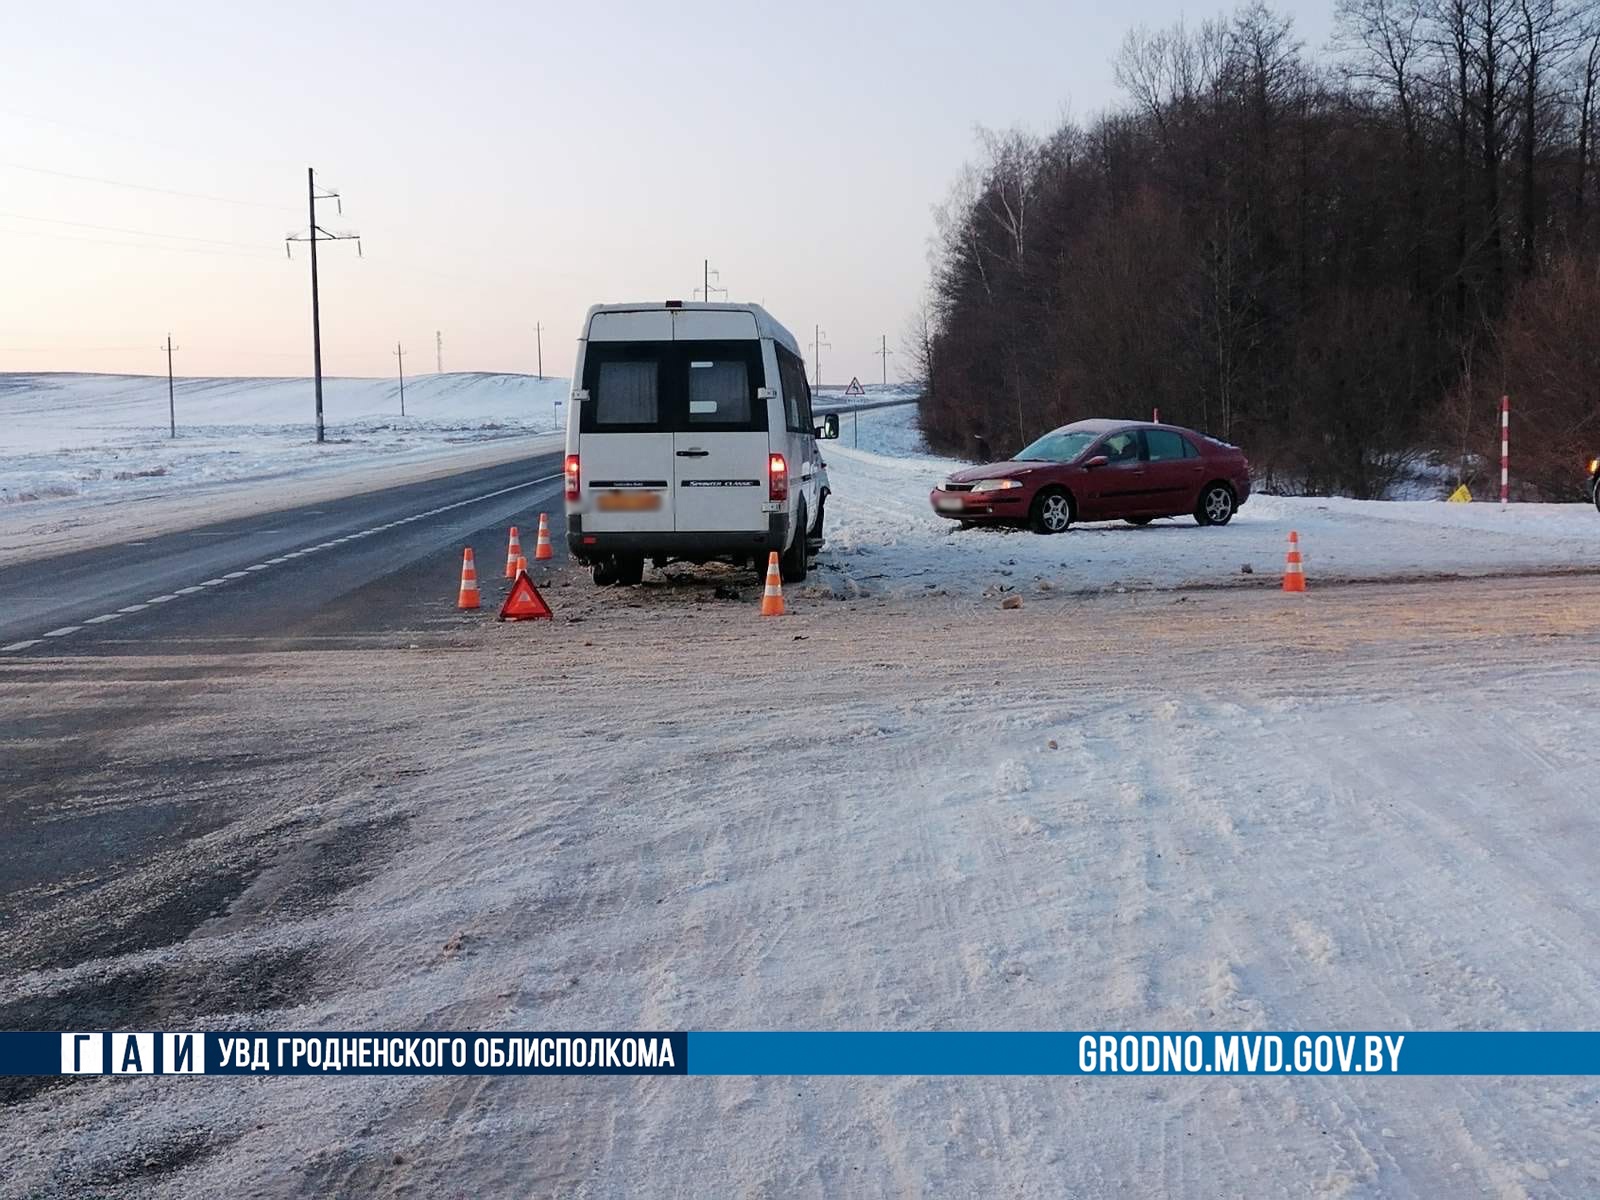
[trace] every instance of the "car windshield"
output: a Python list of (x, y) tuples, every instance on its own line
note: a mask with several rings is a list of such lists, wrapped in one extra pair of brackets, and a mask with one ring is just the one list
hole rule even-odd
[(1053, 432), (1045, 435), (1016, 454), (1013, 461), (1072, 462), (1094, 441), (1096, 435), (1088, 432), (1075, 431), (1071, 432)]

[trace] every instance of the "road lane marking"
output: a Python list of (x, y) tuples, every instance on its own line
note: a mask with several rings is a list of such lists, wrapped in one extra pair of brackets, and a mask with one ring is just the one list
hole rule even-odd
[[(329, 541), (304, 547), (258, 564), (154, 597), (145, 602), (124, 606), (115, 612), (86, 619), (82, 625), (70, 625), (43, 633), (40, 638), (27, 639), (0, 646), (0, 652), (17, 652), (41, 644), (42, 639), (68, 636), (91, 624), (100, 624), (117, 619), (122, 615), (139, 612), (155, 604), (161, 604), (202, 591), (297, 558), (414, 522), (428, 519), (473, 504), (562, 479), (564, 474), (559, 472), (413, 514)], [(229, 536), (218, 532), (188, 531), (190, 536)], [(253, 531), (274, 534), (280, 530)]]

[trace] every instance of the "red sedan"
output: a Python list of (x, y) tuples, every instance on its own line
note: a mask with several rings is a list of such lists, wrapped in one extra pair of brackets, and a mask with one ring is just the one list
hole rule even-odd
[(1063, 426), (1044, 435), (1008, 461), (961, 470), (947, 477), (929, 495), (936, 514), (961, 522), (1027, 525), (1040, 534), (1064, 532), (1073, 522), (1123, 519), (1140, 526), (1157, 517), (1192, 515), (1200, 525), (1226, 525), (1250, 494), (1249, 462), (1238, 448), (1184, 428), (1144, 422), (1086, 420)]

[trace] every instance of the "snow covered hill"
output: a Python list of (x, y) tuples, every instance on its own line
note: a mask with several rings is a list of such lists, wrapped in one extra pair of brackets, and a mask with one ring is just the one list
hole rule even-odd
[(167, 381), (164, 377), (72, 374), (2, 374), (0, 384), (0, 506), (80, 497), (143, 496), (188, 484), (280, 476), (401, 455), (445, 451), (464, 444), (554, 431), (570, 385), (566, 379), (483, 373), (448, 373), (407, 379), (403, 418), (396, 379), (331, 378), (323, 380), (327, 444), (314, 445), (314, 389), (307, 378), (200, 378), (175, 381), (176, 439), (169, 438)]

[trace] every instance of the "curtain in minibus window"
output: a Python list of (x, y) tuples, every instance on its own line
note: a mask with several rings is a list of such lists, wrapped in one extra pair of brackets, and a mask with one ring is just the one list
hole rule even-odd
[(751, 394), (746, 363), (736, 360), (691, 360), (688, 365), (688, 418), (690, 424), (728, 424), (749, 422), (751, 414)]
[(599, 426), (655, 424), (659, 418), (658, 384), (658, 364), (653, 361), (624, 361), (600, 363), (596, 392), (593, 398), (595, 424)]

